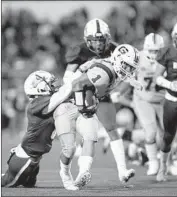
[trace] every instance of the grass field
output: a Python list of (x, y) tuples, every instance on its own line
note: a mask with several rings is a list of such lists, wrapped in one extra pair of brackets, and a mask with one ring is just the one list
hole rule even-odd
[[(41, 166), (36, 188), (2, 188), (1, 191), (2, 196), (177, 196), (177, 177), (173, 176), (169, 176), (169, 182), (159, 183), (155, 182), (155, 177), (150, 177), (146, 176), (146, 167), (143, 167), (128, 165), (128, 167), (133, 167), (136, 171), (136, 176), (129, 181), (126, 187), (125, 187), (119, 182), (116, 167), (111, 151), (109, 150), (105, 156), (101, 150), (101, 143), (98, 143), (97, 146), (96, 156), (93, 165), (91, 173), (92, 173), (92, 181), (85, 187), (79, 191), (68, 191), (63, 188), (59, 174), (59, 161), (60, 147), (58, 141), (54, 141), (53, 147), (50, 153), (44, 156), (41, 162)], [(2, 168), (2, 173), (4, 173), (6, 169), (6, 162), (8, 158), (10, 148), (18, 144), (20, 140), (19, 136), (14, 138), (7, 135), (2, 135), (2, 162), (1, 160)], [(77, 159), (73, 159), (72, 168), (73, 177), (75, 178), (78, 172)]]

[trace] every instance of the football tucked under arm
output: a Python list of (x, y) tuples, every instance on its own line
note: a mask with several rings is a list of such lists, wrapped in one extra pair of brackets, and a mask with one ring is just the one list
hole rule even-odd
[(88, 78), (87, 74), (85, 73), (83, 73), (80, 78), (73, 80), (72, 85), (72, 89), (74, 93), (74, 97), (76, 106), (78, 106), (79, 111), (83, 114), (89, 117), (90, 116), (91, 116), (95, 113), (98, 102), (98, 100), (96, 96), (96, 90), (95, 88)]

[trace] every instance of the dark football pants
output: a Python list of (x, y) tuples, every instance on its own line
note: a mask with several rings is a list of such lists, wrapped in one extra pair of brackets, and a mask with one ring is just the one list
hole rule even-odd
[(164, 132), (162, 136), (161, 151), (165, 152), (169, 152), (171, 149), (171, 145), (176, 133), (177, 127), (177, 102), (173, 102), (165, 99), (164, 108), (163, 120), (164, 126)]
[(1, 178), (1, 187), (16, 187), (20, 185), (22, 185), (25, 187), (32, 187), (34, 186), (36, 182), (36, 178), (39, 171), (39, 160), (38, 162), (34, 162), (31, 158), (23, 158), (17, 157), (15, 153), (12, 153), (8, 161), (8, 168), (5, 174)]

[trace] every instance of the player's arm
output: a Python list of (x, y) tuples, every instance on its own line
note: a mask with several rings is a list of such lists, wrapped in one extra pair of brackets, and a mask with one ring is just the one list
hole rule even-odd
[(154, 77), (156, 80), (156, 84), (160, 86), (165, 88), (170, 89), (170, 81), (164, 78), (166, 77), (163, 77), (164, 71), (165, 73), (166, 67), (164, 66), (166, 63), (166, 58), (168, 51), (168, 49), (166, 48), (164, 48), (161, 54), (161, 57), (158, 57), (158, 60), (157, 60), (159, 64), (158, 65), (158, 69), (157, 69)]
[(165, 53), (163, 53), (162, 57), (158, 60), (159, 64), (159, 67), (157, 71), (156, 72), (155, 76), (156, 80), (156, 84), (160, 86), (171, 90), (177, 92), (177, 82), (175, 81), (172, 82), (166, 79), (163, 75), (166, 70), (166, 67), (165, 66), (168, 53), (168, 49), (165, 49)]
[(48, 113), (52, 112), (57, 106), (69, 98), (72, 93), (72, 87), (71, 83), (66, 83), (68, 84), (65, 84), (59, 88), (59, 90), (51, 96), (48, 107)]
[(65, 60), (66, 58), (67, 65), (66, 70), (64, 74), (63, 81), (65, 83), (70, 81), (71, 83), (71, 80), (75, 71), (77, 70), (81, 62), (80, 57), (80, 52), (81, 50), (79, 46), (73, 46), (75, 47), (70, 47), (66, 53)]
[(71, 81), (71, 80), (73, 77), (74, 72), (76, 71), (79, 66), (78, 64), (68, 64), (63, 77), (63, 82), (66, 83), (70, 81)]
[(177, 92), (177, 81), (174, 81), (172, 82), (166, 79), (163, 75), (163, 74), (165, 71), (166, 70), (165, 67), (162, 66), (162, 67), (158, 72), (156, 75), (156, 84), (167, 89), (169, 89), (173, 91)]

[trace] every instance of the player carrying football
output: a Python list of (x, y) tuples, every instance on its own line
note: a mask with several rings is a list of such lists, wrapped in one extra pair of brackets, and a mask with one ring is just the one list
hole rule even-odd
[[(65, 83), (71, 81), (74, 76), (74, 73), (78, 67), (77, 73), (86, 73), (90, 66), (93, 65), (94, 61), (101, 58), (105, 58), (109, 57), (114, 50), (116, 46), (111, 42), (111, 38), (109, 28), (106, 23), (99, 19), (93, 19), (87, 23), (84, 32), (84, 38), (85, 42), (78, 46), (73, 48), (67, 53), (66, 58), (68, 62), (68, 66), (63, 79)], [(99, 74), (93, 73), (92, 82), (98, 82), (104, 80), (105, 85), (102, 84), (99, 100), (100, 101), (97, 113), (99, 121), (100, 120), (104, 127), (100, 127), (101, 130), (105, 127), (111, 139), (111, 149), (117, 164), (118, 168), (120, 168), (119, 172), (119, 177), (121, 181), (127, 180), (134, 174), (133, 170), (128, 171), (122, 170), (121, 166), (125, 164), (125, 158), (124, 151), (123, 142), (121, 138), (117, 132), (116, 117), (116, 113), (115, 106), (110, 101), (108, 91), (109, 93), (108, 87), (116, 81), (115, 79), (117, 75), (109, 61), (107, 62), (106, 61), (99, 63), (94, 69), (90, 69), (88, 73), (90, 73), (96, 69), (96, 72), (102, 72), (102, 76)], [(79, 159), (79, 164), (83, 166), (91, 166), (93, 158), (89, 156), (88, 157), (88, 153), (82, 153), (82, 155)], [(129, 56), (133, 58), (134, 57), (137, 61), (138, 53), (134, 49), (132, 54)], [(126, 53), (127, 48), (122, 46), (120, 50)], [(92, 63), (87, 63), (88, 59), (92, 61)], [(83, 151), (89, 150), (86, 147)], [(132, 70), (128, 71), (132, 74)], [(136, 54), (136, 57), (132, 56)], [(87, 156), (82, 156), (86, 154)], [(105, 91), (104, 89), (108, 89)], [(107, 66), (103, 65), (106, 64)]]

